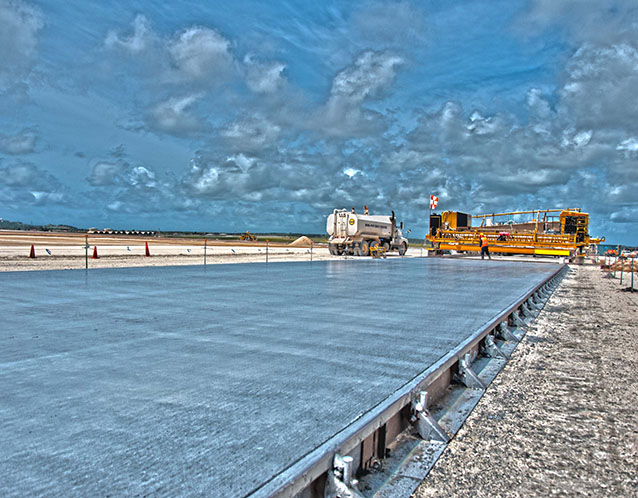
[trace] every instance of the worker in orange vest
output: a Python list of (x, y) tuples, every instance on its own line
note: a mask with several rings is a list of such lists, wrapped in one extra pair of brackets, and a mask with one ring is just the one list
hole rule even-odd
[(480, 239), (481, 255), (481, 259), (483, 259), (486, 254), (491, 261), (491, 256), (489, 252), (489, 246), (488, 241), (486, 237), (481, 236)]

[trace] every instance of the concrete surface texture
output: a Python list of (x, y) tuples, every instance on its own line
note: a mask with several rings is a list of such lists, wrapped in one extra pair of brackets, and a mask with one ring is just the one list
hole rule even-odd
[(496, 496), (582, 496), (621, 497), (638, 496), (638, 398), (636, 379), (638, 367), (638, 293), (622, 292), (616, 280), (604, 278), (597, 267), (571, 267), (570, 271), (515, 352), (511, 361), (487, 390), (485, 395), (414, 496), (418, 498), (445, 496), (491, 497)]
[(366, 412), (427, 367), (556, 270), (556, 265), (415, 259), (380, 260), (120, 269), (81, 271), (10, 272), (0, 273), (2, 328), (0, 332), (0, 416), (2, 421), (0, 453), (0, 496), (192, 495), (241, 496), (249, 493)]

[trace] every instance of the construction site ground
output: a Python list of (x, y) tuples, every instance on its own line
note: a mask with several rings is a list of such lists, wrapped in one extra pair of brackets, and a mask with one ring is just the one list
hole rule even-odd
[(482, 399), (415, 494), (416, 498), (447, 496), (487, 497), (500, 496), (638, 496), (638, 397), (636, 375), (638, 364), (638, 292), (626, 292), (628, 280), (621, 287), (618, 276), (609, 279), (597, 266), (571, 266), (570, 271), (515, 351), (510, 362), (489, 387)]
[[(88, 252), (88, 268), (136, 267), (141, 266), (171, 266), (204, 264), (204, 257), (206, 253), (206, 264), (265, 262), (267, 251), (269, 261), (302, 261), (327, 259), (331, 258), (326, 245), (318, 244), (268, 243), (264, 240), (252, 241), (226, 240), (208, 240), (204, 250), (204, 240), (200, 238), (181, 238), (148, 236), (102, 235), (93, 234), (88, 237), (88, 251), (85, 250), (85, 234), (76, 233), (53, 233), (6, 231), (0, 230), (0, 271), (57, 270), (76, 269), (85, 268)], [(35, 259), (29, 258), (31, 245), (34, 245)], [(92, 258), (96, 246), (98, 259)], [(148, 242), (150, 257), (145, 256)]]

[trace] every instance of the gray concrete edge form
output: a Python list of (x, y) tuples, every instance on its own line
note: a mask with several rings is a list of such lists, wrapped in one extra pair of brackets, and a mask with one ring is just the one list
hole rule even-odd
[(422, 373), (410, 381), (378, 405), (338, 433), (332, 438), (299, 460), (283, 472), (276, 476), (248, 496), (258, 498), (276, 496), (280, 498), (293, 497), (308, 487), (323, 474), (332, 469), (335, 454), (345, 455), (351, 452), (365, 439), (382, 426), (413, 400), (416, 393), (426, 389), (446, 372), (455, 366), (463, 356), (477, 346), (485, 337), (536, 293), (540, 288), (567, 270), (567, 264), (561, 264), (556, 271), (548, 276), (533, 289), (517, 298), (510, 306), (452, 350)]

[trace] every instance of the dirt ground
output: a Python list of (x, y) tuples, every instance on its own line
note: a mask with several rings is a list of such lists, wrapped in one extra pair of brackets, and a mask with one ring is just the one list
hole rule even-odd
[(415, 498), (439, 496), (487, 497), (500, 496), (598, 496), (621, 497), (638, 496), (638, 397), (636, 375), (638, 368), (638, 293), (623, 292), (618, 278), (606, 278), (599, 268), (594, 266), (573, 266), (514, 353), (512, 359), (488, 389), (482, 399), (428, 476), (414, 494)]
[[(204, 263), (204, 254), (206, 254), (206, 264), (259, 262), (265, 262), (267, 251), (269, 261), (301, 261), (331, 259), (327, 247), (320, 245), (293, 245), (278, 243), (269, 243), (267, 249), (265, 241), (252, 242), (213, 240), (207, 241), (205, 251), (203, 239), (119, 236), (92, 235), (88, 236), (88, 268), (148, 266), (196, 265)], [(56, 270), (86, 268), (85, 236), (81, 234), (64, 234), (0, 231), (0, 271)], [(35, 259), (29, 258), (32, 243), (35, 251)], [(148, 242), (150, 257), (146, 257), (146, 246)], [(96, 246), (98, 259), (92, 259)]]

